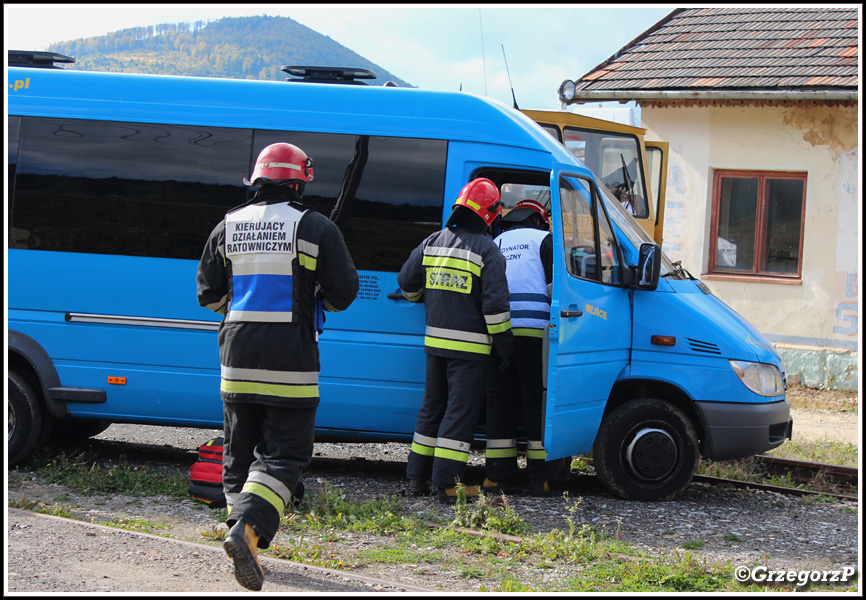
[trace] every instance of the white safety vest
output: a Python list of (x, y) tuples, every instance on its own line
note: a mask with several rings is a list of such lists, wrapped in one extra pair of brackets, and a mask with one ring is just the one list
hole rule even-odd
[(516, 228), (503, 233), (494, 240), (507, 260), (506, 274), (510, 296), (510, 309), (513, 335), (539, 337), (549, 321), (550, 309), (550, 299), (548, 295), (544, 268), (540, 255), (540, 245), (549, 232), (531, 228)]
[(236, 322), (292, 322), (293, 296), (293, 262), (297, 256), (297, 225), (304, 213), (286, 203), (249, 205), (227, 215), (225, 219), (225, 246), (226, 258), (232, 262), (232, 298), (225, 321)]

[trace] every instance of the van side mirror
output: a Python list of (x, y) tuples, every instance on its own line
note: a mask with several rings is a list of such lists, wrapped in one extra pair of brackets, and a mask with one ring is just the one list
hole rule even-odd
[(652, 243), (643, 243), (640, 248), (639, 260), (637, 269), (636, 286), (639, 289), (647, 290), (651, 291), (656, 289), (658, 285), (660, 274), (661, 260), (660, 247)]

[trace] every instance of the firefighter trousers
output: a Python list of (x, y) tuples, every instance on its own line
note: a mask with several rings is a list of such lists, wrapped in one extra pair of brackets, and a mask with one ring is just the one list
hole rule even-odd
[(518, 474), (517, 451), (517, 438), (522, 433), (527, 441), (527, 473), (531, 481), (548, 481), (554, 477), (556, 469), (553, 463), (547, 462), (542, 436), (543, 390), (542, 357), (543, 342), (541, 338), (515, 336), (512, 362), (504, 371), (500, 371), (501, 360), (495, 355), (491, 358), (486, 407), (486, 473), (489, 480), (496, 482), (507, 482)]
[(426, 358), (426, 378), (423, 402), (417, 417), (414, 437), (407, 464), (407, 476), (410, 480), (421, 481), (432, 480), (432, 486), (440, 488), (453, 488), (458, 481), (462, 482), (468, 461), (470, 446), (484, 401), (488, 364), (487, 356), (482, 360), (470, 360), (440, 357), (428, 354)]
[(224, 403), (224, 435), (223, 486), (229, 509), (227, 521), (230, 527), (239, 519), (251, 525), (260, 537), (259, 548), (267, 548), (277, 531), (283, 510), (290, 504), (303, 470), (310, 465), (313, 450), (316, 407), (291, 408), (249, 403)]

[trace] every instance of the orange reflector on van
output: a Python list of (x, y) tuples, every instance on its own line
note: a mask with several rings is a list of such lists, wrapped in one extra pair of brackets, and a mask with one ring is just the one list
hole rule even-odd
[(671, 336), (651, 335), (651, 344), (656, 345), (671, 346), (675, 346), (676, 340), (675, 336)]
[(125, 385), (126, 383), (126, 379), (125, 377), (121, 377), (109, 376), (108, 379), (108, 384)]

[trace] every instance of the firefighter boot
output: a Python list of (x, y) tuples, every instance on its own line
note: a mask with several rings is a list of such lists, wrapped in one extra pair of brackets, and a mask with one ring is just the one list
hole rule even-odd
[(481, 493), (485, 495), (494, 496), (499, 496), (502, 494), (506, 494), (510, 493), (510, 487), (506, 481), (496, 482), (492, 481), (486, 477), (481, 487)]
[(224, 549), (229, 557), (233, 561), (235, 577), (239, 584), (248, 589), (256, 591), (261, 590), (264, 580), (263, 570), (257, 558), (257, 548), (260, 537), (250, 525), (238, 520), (230, 529), (223, 544)]
[(431, 491), (431, 482), (429, 479), (424, 481), (413, 480), (409, 480), (408, 495), (417, 497), (430, 495)]
[(530, 481), (530, 495), (534, 497), (547, 497), (552, 495), (548, 481)]
[[(440, 503), (445, 504), (456, 504), (461, 493), (459, 492), (457, 487), (447, 488), (441, 488), (437, 488), (437, 496)], [(473, 486), (463, 486), (463, 489), (462, 493), (467, 503), (476, 501), (480, 493), (480, 486), (477, 485)]]

